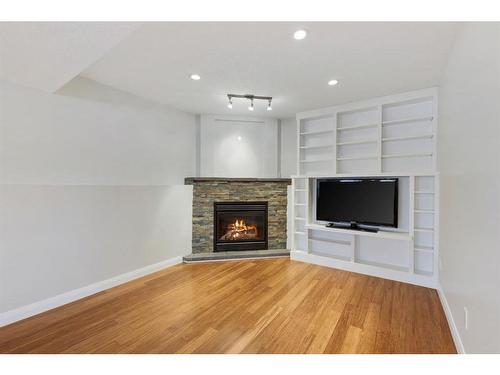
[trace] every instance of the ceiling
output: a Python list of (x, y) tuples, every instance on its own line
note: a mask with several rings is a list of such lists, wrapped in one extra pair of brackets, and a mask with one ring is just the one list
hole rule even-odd
[[(53, 92), (78, 74), (103, 84), (192, 113), (253, 115), (281, 118), (293, 117), (297, 112), (368, 98), (438, 85), (454, 40), (458, 24), (413, 22), (405, 23), (352, 23), (332, 22), (322, 23), (280, 22), (228, 23), (221, 22), (197, 23), (164, 22), (160, 23), (84, 23), (0, 24), (1, 78)], [(273, 112), (266, 111), (266, 102), (256, 102), (253, 114), (247, 110), (248, 102), (235, 99), (232, 111), (227, 108), (227, 93), (273, 96)], [(301, 27), (308, 31), (308, 37), (301, 41), (293, 40), (293, 32)], [(201, 74), (201, 80), (195, 82), (189, 78), (192, 73)], [(338, 86), (327, 86), (329, 79), (339, 79)]]
[(54, 92), (76, 76), (110, 49), (131, 32), (138, 28), (140, 24), (128, 23), (92, 22), (0, 22), (0, 79), (26, 86), (50, 92)]

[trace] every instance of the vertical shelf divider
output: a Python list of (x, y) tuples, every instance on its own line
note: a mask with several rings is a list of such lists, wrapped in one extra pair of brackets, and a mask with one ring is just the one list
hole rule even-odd
[(383, 112), (383, 108), (382, 104), (377, 106), (378, 113), (379, 111), (378, 118), (377, 126), (378, 142), (377, 144), (378, 148), (377, 159), (378, 165), (378, 169), (379, 173), (383, 173), (382, 156), (382, 132)]
[(337, 174), (337, 156), (338, 158), (337, 151), (338, 147), (337, 146), (337, 139), (338, 117), (338, 113), (334, 113), (333, 118), (333, 138), (332, 153), (333, 173), (334, 175)]
[(415, 240), (414, 238), (415, 234), (414, 230), (415, 212), (415, 176), (409, 176), (409, 190), (410, 188), (409, 195), (409, 232), (411, 239), (409, 246), (409, 267), (410, 273), (415, 274)]

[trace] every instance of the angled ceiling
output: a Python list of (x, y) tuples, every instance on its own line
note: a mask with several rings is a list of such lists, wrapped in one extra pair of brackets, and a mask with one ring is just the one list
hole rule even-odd
[(138, 28), (139, 23), (87, 22), (0, 22), (0, 79), (50, 92), (54, 92), (82, 71), (101, 57), (131, 32)]
[[(367, 98), (437, 85), (444, 69), (457, 27), (455, 23), (370, 23), (366, 22), (350, 23), (329, 22), (325, 23), (270, 22), (265, 23), (172, 23), (145, 23), (81, 74), (85, 77), (128, 92), (193, 113), (218, 113), (249, 114), (247, 102), (235, 100), (233, 110), (226, 109), (227, 93), (266, 95), (274, 97), (272, 112), (266, 112), (264, 103), (256, 103), (256, 110), (251, 114), (283, 118), (293, 116), (297, 112)], [(293, 31), (304, 27), (308, 32), (307, 39), (300, 41), (293, 40)], [(341, 82), (332, 88), (326, 84), (333, 77)], [(191, 72), (202, 76), (198, 82), (189, 79)]]
[[(438, 85), (458, 27), (456, 23), (436, 23), (410, 22), (406, 23), (332, 22), (305, 23), (295, 22), (193, 22), (129, 23), (97, 22), (48, 22), (44, 23), (0, 23), (0, 79), (51, 92), (55, 92), (74, 77), (80, 75), (106, 85), (192, 113), (249, 115), (281, 118), (292, 117), (298, 112), (378, 96)], [(266, 102), (256, 102), (253, 114), (247, 110), (248, 102), (235, 99), (232, 111), (227, 108), (227, 93), (273, 96), (273, 112), (265, 111)], [(301, 41), (293, 40), (293, 32), (301, 27), (308, 31), (308, 37)], [(340, 83), (332, 88), (326, 84), (331, 79), (338, 79)], [(201, 74), (201, 80), (193, 81), (188, 77), (193, 73)]]

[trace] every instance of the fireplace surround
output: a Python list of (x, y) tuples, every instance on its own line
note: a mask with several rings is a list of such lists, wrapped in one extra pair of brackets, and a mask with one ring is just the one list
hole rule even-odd
[[(215, 242), (216, 232), (214, 227), (216, 203), (238, 203), (267, 202), (267, 247), (262, 250), (262, 244), (247, 250), (260, 254), (268, 251), (283, 250), (287, 248), (287, 220), (288, 188), (291, 183), (291, 179), (281, 178), (228, 178), (206, 177), (191, 177), (185, 179), (185, 184), (193, 186), (192, 254), (223, 254), (226, 250), (217, 249)], [(237, 225), (235, 220), (228, 223)], [(246, 251), (239, 251), (240, 254)], [(238, 225), (242, 225), (239, 220)]]

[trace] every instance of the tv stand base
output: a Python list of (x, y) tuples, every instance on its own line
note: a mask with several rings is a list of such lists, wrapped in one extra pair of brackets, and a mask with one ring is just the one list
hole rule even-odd
[(376, 233), (380, 230), (377, 228), (369, 228), (360, 226), (356, 223), (352, 223), (344, 225), (341, 224), (329, 223), (325, 225), (327, 226), (325, 227), (331, 228), (348, 229), (362, 231)]

